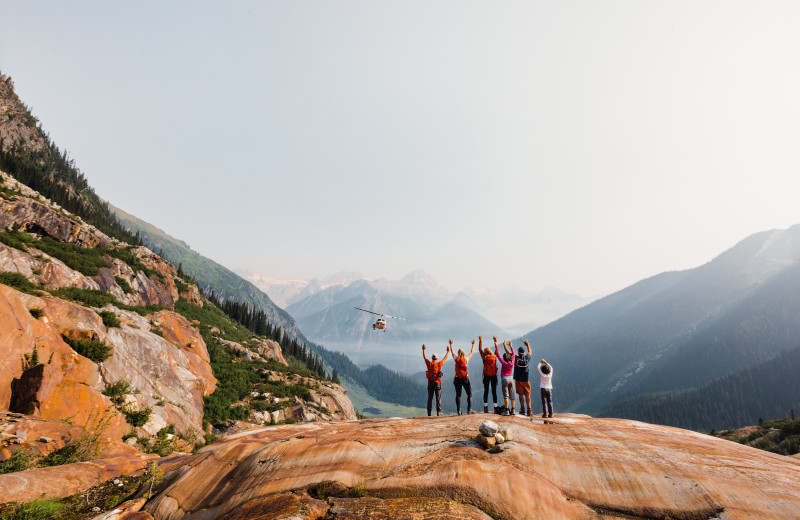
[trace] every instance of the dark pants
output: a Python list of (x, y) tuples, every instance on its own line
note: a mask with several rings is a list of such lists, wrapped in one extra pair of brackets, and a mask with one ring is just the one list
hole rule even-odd
[(552, 389), (546, 389), (542, 388), (540, 390), (543, 412), (545, 414), (552, 415), (553, 411), (552, 400)]
[(497, 402), (497, 388), (498, 380), (497, 375), (490, 376), (485, 374), (483, 376), (484, 395), (483, 400), (485, 404), (488, 403), (489, 385), (491, 385), (491, 390), (494, 404), (496, 408)]
[(427, 410), (428, 416), (430, 416), (432, 407), (432, 399), (435, 392), (436, 398), (436, 405), (437, 415), (441, 414), (441, 393), (442, 391), (441, 382), (437, 383), (428, 380), (428, 389)]
[(458, 413), (462, 412), (461, 411), (461, 399), (462, 387), (465, 391), (467, 396), (468, 411), (472, 409), (472, 397), (471, 384), (468, 377), (461, 378), (457, 377), (453, 379), (456, 393), (456, 405)]

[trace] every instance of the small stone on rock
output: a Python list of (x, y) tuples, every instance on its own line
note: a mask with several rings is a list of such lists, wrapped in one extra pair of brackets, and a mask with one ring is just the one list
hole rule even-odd
[(48, 437), (42, 436), (39, 440), (44, 443), (50, 443), (54, 441), (54, 439)]
[(483, 435), (488, 437), (492, 436), (497, 432), (499, 428), (496, 422), (490, 421), (485, 421), (480, 425), (479, 430)]
[(501, 444), (505, 442), (504, 436), (499, 433), (495, 433), (494, 437), (496, 441), (496, 444)]
[(496, 442), (494, 436), (488, 437), (481, 434), (477, 434), (475, 439), (478, 444), (485, 448), (491, 448), (495, 446)]
[(504, 429), (499, 431), (499, 432), (504, 438), (506, 442), (511, 441), (513, 440), (513, 436), (511, 430), (509, 429)]

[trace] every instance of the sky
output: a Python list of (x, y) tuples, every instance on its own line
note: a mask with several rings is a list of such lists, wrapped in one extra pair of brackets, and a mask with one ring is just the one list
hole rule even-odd
[(394, 279), (420, 268), (449, 288), (538, 289), (551, 286), (586, 296), (610, 293), (656, 273), (701, 265), (752, 233), (800, 222), (800, 2), (674, 1), (303, 1), (37, 2), (3, 1), (0, 41), (0, 71), (13, 78), (18, 93), (57, 144), (68, 151), (101, 197), (187, 242), (192, 248), (230, 268), (246, 269), (271, 278), (307, 279), (345, 270)]

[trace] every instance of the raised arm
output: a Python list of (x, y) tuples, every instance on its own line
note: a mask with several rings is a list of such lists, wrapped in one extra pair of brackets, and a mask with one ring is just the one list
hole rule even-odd
[(503, 341), (503, 345), (504, 349), (505, 352), (513, 355), (513, 348), (511, 348), (511, 341), (508, 342), (508, 346), (506, 342), (507, 341)]
[(473, 338), (470, 352), (467, 356), (467, 360), (469, 361), (473, 355), (474, 353), (475, 345), (475, 341)]
[(442, 360), (442, 363), (444, 363), (448, 358), (451, 353), (452, 349), (452, 339), (450, 339), (449, 342), (447, 349), (447, 352), (445, 356)]
[(428, 360), (429, 361), (426, 354), (426, 347), (423, 343), (422, 347), (422, 351), (423, 357), (427, 364)]
[(479, 342), (479, 353), (482, 359), (485, 359), (485, 355), (483, 351), (482, 340), (482, 336), (478, 336)]
[(524, 340), (524, 344), (526, 345), (528, 351), (528, 355), (530, 355), (532, 354), (532, 350), (528, 340)]

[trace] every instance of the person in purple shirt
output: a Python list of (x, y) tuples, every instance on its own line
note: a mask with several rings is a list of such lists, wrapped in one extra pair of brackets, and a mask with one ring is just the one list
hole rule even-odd
[[(501, 379), (501, 388), (504, 400), (504, 410), (502, 415), (515, 415), (514, 385), (513, 374), (515, 362), (515, 356), (510, 342), (503, 341), (504, 353), (502, 357), (500, 356), (497, 338), (494, 336), (495, 348), (495, 353), (499, 360), (501, 365), (501, 369), (500, 373)], [(509, 399), (511, 405), (509, 408)]]

